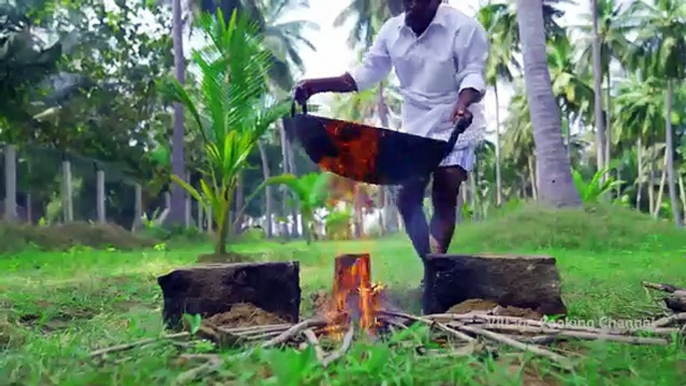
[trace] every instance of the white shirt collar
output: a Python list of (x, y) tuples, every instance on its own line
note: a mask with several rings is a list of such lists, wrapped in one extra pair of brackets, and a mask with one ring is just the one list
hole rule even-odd
[[(448, 23), (446, 16), (445, 9), (447, 5), (442, 3), (439, 6), (434, 17), (430, 23), (427, 27), (427, 30), (433, 26), (447, 27)], [(398, 30), (406, 29), (410, 30), (410, 27), (406, 25), (405, 21), (405, 17), (406, 13), (404, 11), (400, 16), (400, 22), (397, 26)]]

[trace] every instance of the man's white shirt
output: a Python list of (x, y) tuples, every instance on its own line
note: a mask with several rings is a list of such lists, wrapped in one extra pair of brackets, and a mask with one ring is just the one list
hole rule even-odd
[(460, 154), (467, 150), (472, 153), (476, 144), (481, 141), (486, 124), (482, 100), (486, 90), (485, 73), (489, 47), (488, 36), (479, 22), (447, 4), (441, 4), (433, 20), (423, 34), (418, 37), (405, 23), (404, 14), (392, 18), (384, 23), (371, 47), (365, 54), (361, 63), (350, 72), (359, 91), (367, 90), (388, 76), (393, 68), (400, 83), (400, 93), (403, 98), (401, 115), (402, 123), (401, 131), (425, 137), (447, 141), (452, 130), (451, 114), (457, 101), (459, 92), (466, 88), (472, 88), (480, 92), (480, 100), (468, 108), (474, 117), (472, 124), (459, 138), (452, 156), (447, 157), (442, 164), (459, 164), (469, 171), (472, 167), (473, 155)]

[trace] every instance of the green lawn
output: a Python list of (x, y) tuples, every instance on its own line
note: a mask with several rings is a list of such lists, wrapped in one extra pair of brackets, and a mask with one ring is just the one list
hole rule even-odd
[[(133, 252), (87, 250), (75, 248), (65, 253), (30, 251), (0, 259), (0, 385), (116, 385), (169, 384), (188, 367), (177, 363), (178, 350), (167, 343), (128, 351), (101, 364), (88, 360), (90, 350), (162, 334), (161, 294), (155, 277), (181, 265), (193, 264), (198, 255), (211, 251), (208, 247), (170, 247), (168, 251), (152, 250)], [(615, 215), (603, 211), (581, 214), (523, 211), (479, 224), (463, 226), (451, 249), (456, 252), (501, 252), (547, 254), (556, 257), (562, 277), (564, 298), (572, 319), (596, 320), (604, 316), (620, 319), (644, 318), (643, 311), (657, 307), (639, 283), (643, 280), (686, 285), (686, 234), (626, 212)], [(679, 385), (686, 379), (686, 356), (683, 346), (647, 347), (602, 343), (566, 344), (567, 355), (583, 355), (574, 373), (558, 373), (546, 361), (526, 357), (494, 360), (490, 358), (426, 359), (415, 356), (413, 349), (357, 341), (348, 356), (327, 371), (321, 370), (309, 350), (302, 354), (292, 350), (270, 350), (256, 353), (246, 359), (228, 361), (214, 379), (223, 384), (326, 385), (437, 385), (446, 384), (513, 385), (523, 384), (654, 385)], [(417, 306), (406, 293), (418, 285), (422, 270), (406, 238), (400, 235), (385, 239), (347, 242), (321, 242), (308, 246), (300, 242), (284, 244), (262, 242), (233, 245), (235, 252), (260, 252), (265, 260), (295, 259), (300, 260), (304, 315), (310, 314), (308, 294), (331, 286), (333, 259), (338, 253), (371, 252), (373, 280), (385, 283), (410, 308)], [(426, 331), (417, 330), (415, 336), (406, 339), (426, 340)], [(201, 352), (212, 349), (202, 344), (194, 350)]]

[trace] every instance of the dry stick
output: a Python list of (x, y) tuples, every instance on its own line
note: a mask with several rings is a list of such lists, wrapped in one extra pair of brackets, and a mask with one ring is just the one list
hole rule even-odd
[(105, 348), (96, 350), (91, 352), (89, 356), (94, 357), (110, 353), (128, 350), (137, 347), (165, 340), (183, 338), (191, 335), (187, 332), (181, 332), (183, 333), (178, 333), (155, 338), (148, 338), (133, 342), (129, 343)]
[(319, 318), (313, 318), (301, 322), (294, 325), (274, 338), (268, 341), (263, 343), (260, 347), (264, 349), (281, 344), (292, 338), (301, 331), (305, 329), (326, 325), (326, 320)]
[(398, 312), (381, 310), (380, 313), (390, 316), (400, 317), (422, 323), (431, 326), (435, 326), (441, 330), (450, 334), (462, 340), (470, 342), (474, 341), (474, 338), (471, 337), (445, 325), (436, 321), (423, 318), (415, 316), (408, 314)]
[(320, 345), (317, 337), (313, 330), (308, 328), (309, 329), (304, 330), (303, 333), (308, 341), (313, 347), (318, 361), (323, 364), (324, 358), (324, 353)]
[(291, 327), (293, 324), (274, 324), (272, 325), (267, 325), (255, 326), (232, 328), (228, 328), (218, 327), (226, 332), (241, 335), (246, 334), (250, 334), (260, 332), (281, 330), (285, 330)]
[(529, 326), (554, 329), (557, 330), (576, 331), (600, 334), (622, 335), (631, 334), (640, 331), (663, 335), (669, 335), (673, 333), (673, 329), (656, 328), (652, 326), (636, 329), (617, 329), (613, 330), (594, 327), (568, 325), (564, 324), (559, 324), (554, 322), (550, 323), (529, 319), (517, 317), (505, 316), (476, 315), (444, 314), (426, 315), (427, 319), (452, 319), (456, 322), (477, 324), (482, 323), (491, 323), (499, 325), (505, 325), (510, 324), (520, 326)]
[(340, 348), (333, 352), (327, 357), (323, 359), (322, 365), (326, 368), (330, 364), (341, 357), (346, 354), (350, 347), (354, 336), (354, 328), (352, 324), (344, 336), (342, 344)]
[(657, 320), (652, 323), (652, 326), (657, 328), (661, 327), (665, 327), (670, 325), (676, 322), (686, 322), (686, 312), (682, 313), (680, 313), (672, 315), (667, 317), (661, 318)]
[(541, 345), (546, 345), (551, 344), (557, 341), (567, 340), (566, 337), (561, 336), (557, 335), (540, 335), (531, 337), (527, 336), (504, 334), (506, 336), (512, 339), (525, 343)]
[(669, 345), (668, 340), (660, 338), (648, 338), (633, 336), (618, 335), (605, 333), (595, 333), (580, 331), (571, 331), (537, 327), (527, 326), (522, 326), (498, 324), (483, 324), (478, 327), (491, 330), (514, 331), (524, 333), (536, 333), (549, 334), (587, 340), (603, 340), (612, 341), (635, 344), (656, 345)]
[[(179, 375), (174, 382), (173, 385), (182, 385), (192, 381), (204, 375), (210, 374), (217, 370), (221, 367), (222, 363), (218, 355), (210, 355), (206, 357), (207, 362), (199, 366), (185, 372)], [(192, 357), (194, 358), (188, 357), (188, 359), (202, 358), (198, 356)]]
[(404, 330), (405, 329), (407, 329), (407, 326), (404, 324), (393, 319), (389, 318), (384, 318), (384, 321), (390, 325), (391, 327), (391, 330), (395, 333), (394, 329), (392, 327), (398, 327)]
[(572, 367), (567, 358), (539, 347), (522, 343), (497, 333), (472, 326), (463, 325), (458, 327), (461, 330), (480, 335), (497, 342), (509, 345), (518, 349), (533, 353), (542, 356), (549, 358), (562, 367), (569, 370)]
[(270, 331), (258, 334), (250, 335), (239, 335), (243, 340), (250, 341), (263, 340), (263, 339), (275, 337), (283, 333), (285, 331), (281, 331), (277, 330), (278, 331)]

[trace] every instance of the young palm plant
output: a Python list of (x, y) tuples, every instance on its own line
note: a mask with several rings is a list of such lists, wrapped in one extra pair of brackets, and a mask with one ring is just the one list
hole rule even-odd
[(235, 10), (227, 25), (222, 14), (219, 10), (216, 15), (204, 14), (199, 21), (200, 28), (210, 45), (192, 53), (192, 60), (199, 68), (201, 74), (200, 93), (195, 95), (175, 80), (166, 89), (170, 97), (187, 108), (194, 122), (191, 126), (198, 134), (204, 147), (203, 167), (198, 169), (203, 175), (199, 191), (175, 175), (170, 177), (187, 191), (204, 207), (211, 207), (218, 234), (215, 249), (215, 254), (225, 254), (229, 227), (229, 215), (238, 179), (242, 170), (247, 166), (247, 158), (269, 126), (288, 111), (289, 104), (271, 101), (267, 93), (267, 74), (269, 67), (269, 53), (262, 44), (262, 36), (258, 34), (258, 29), (245, 15), (237, 16)]

